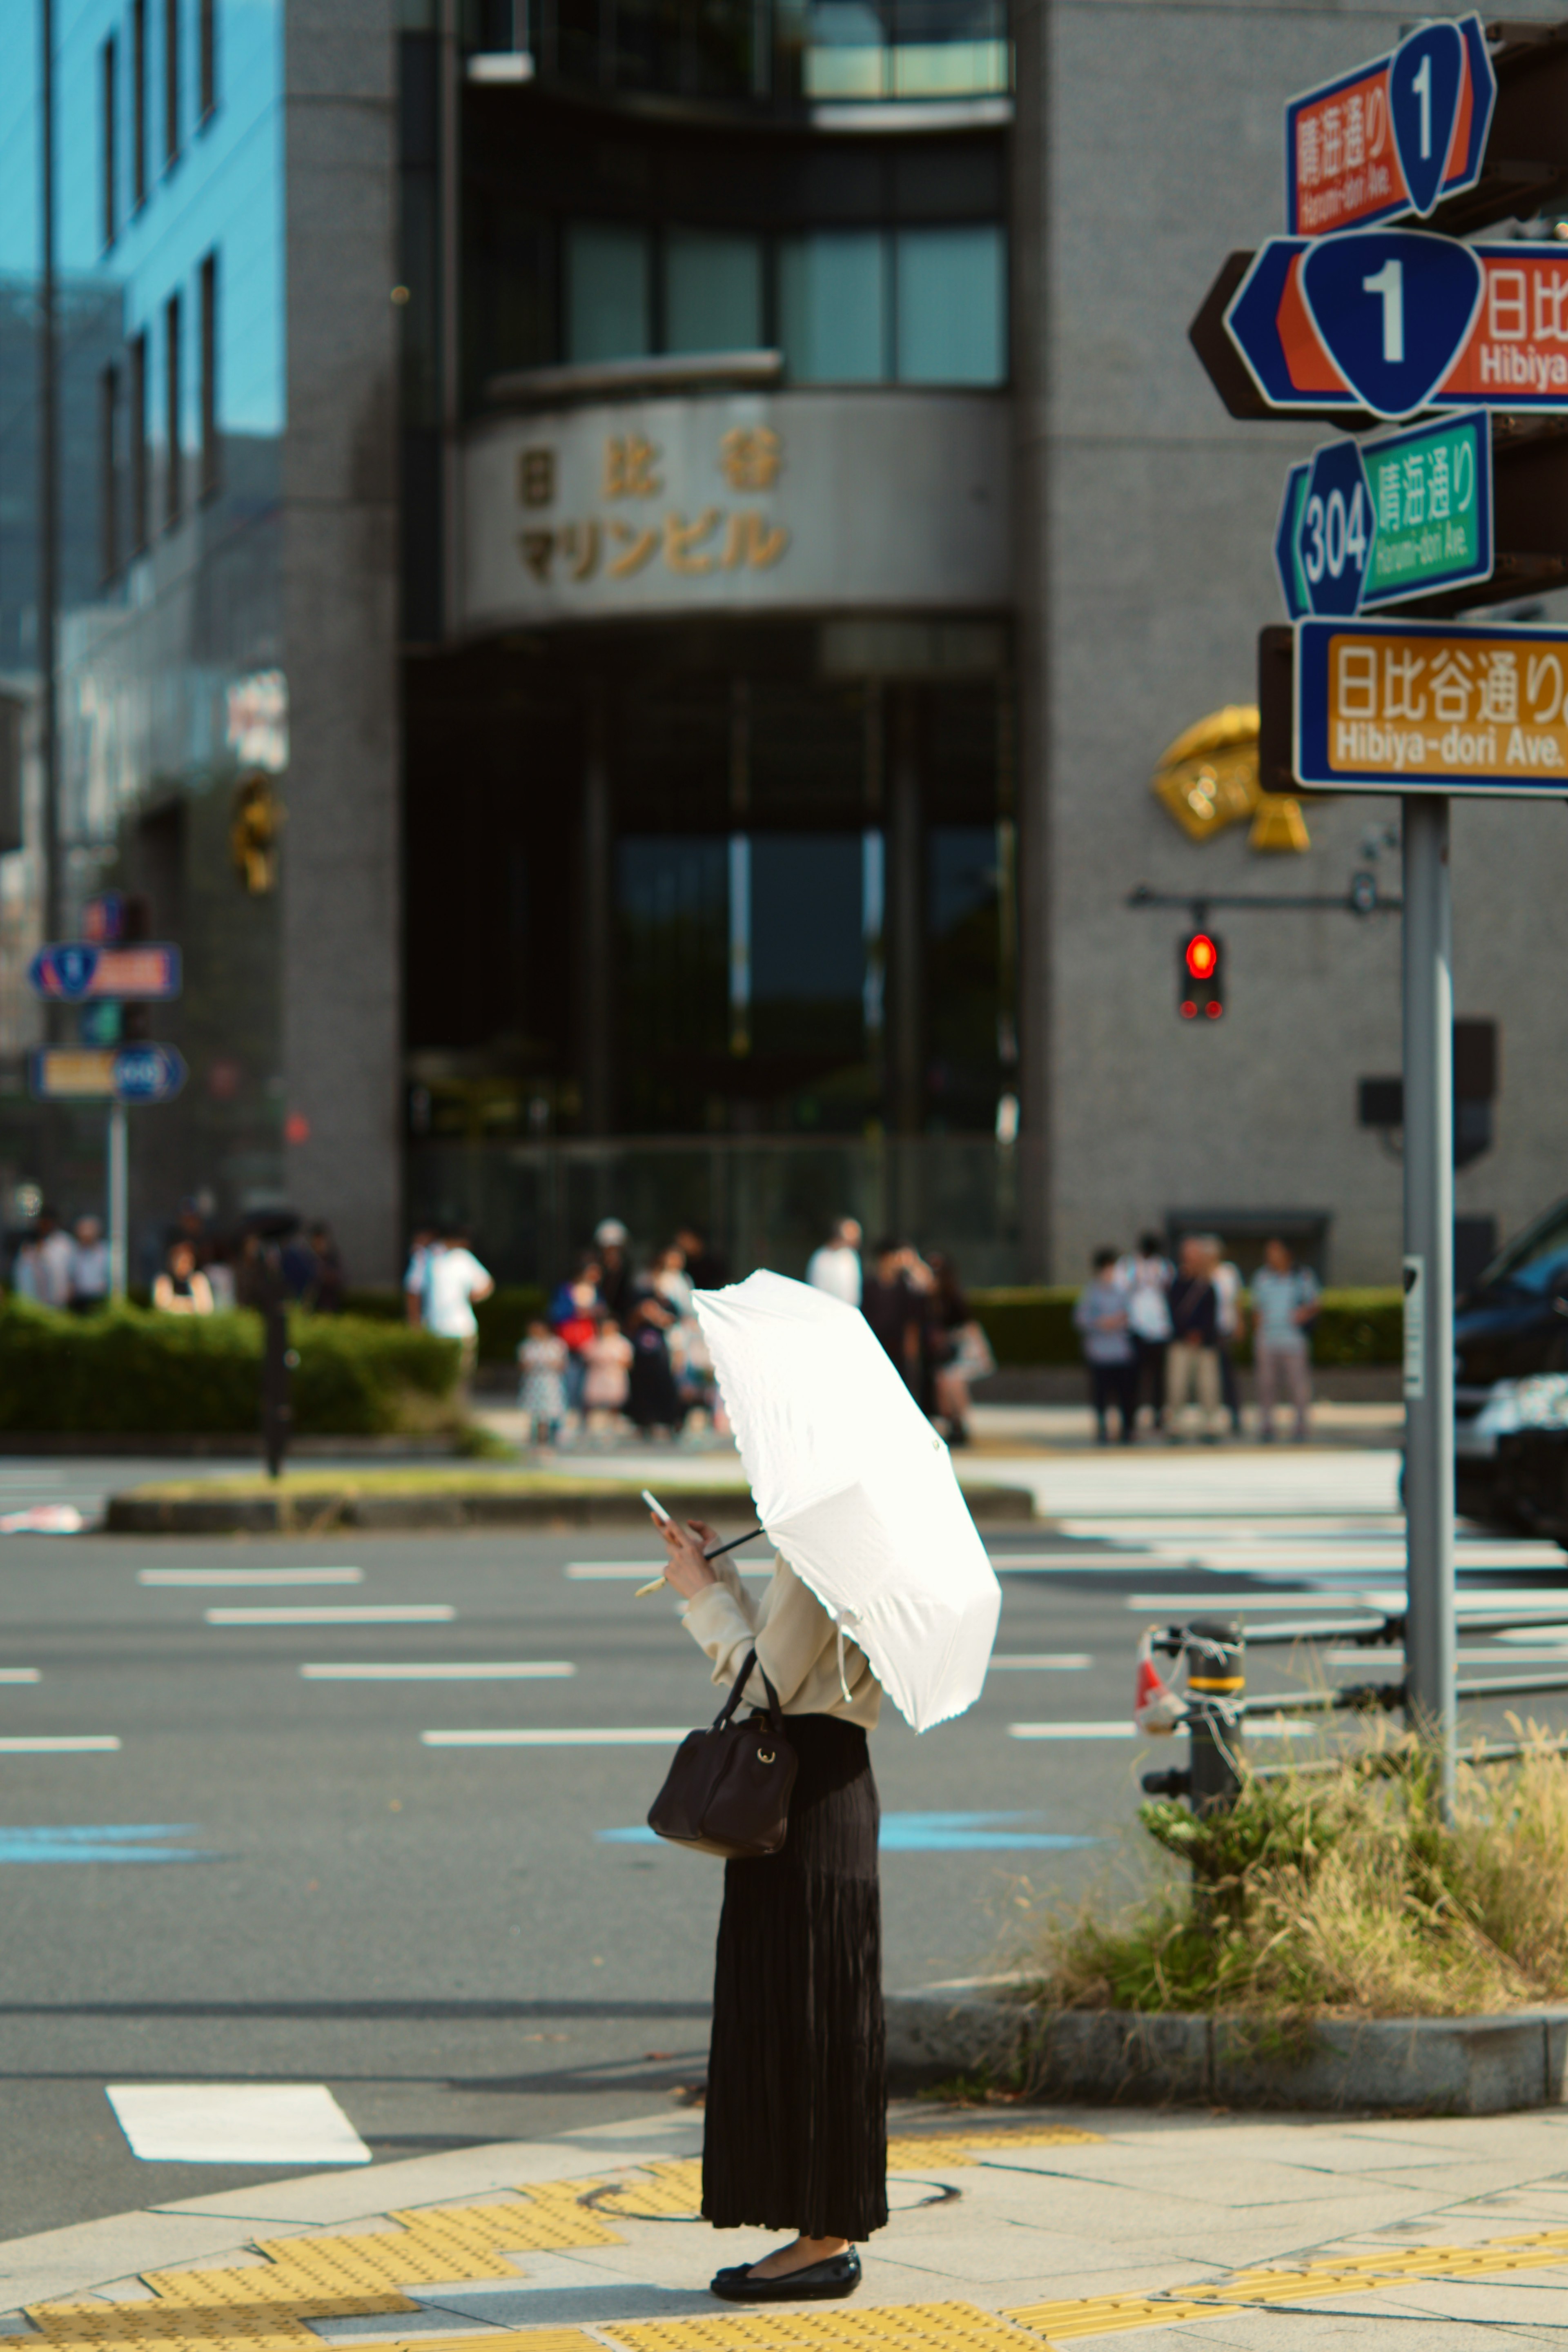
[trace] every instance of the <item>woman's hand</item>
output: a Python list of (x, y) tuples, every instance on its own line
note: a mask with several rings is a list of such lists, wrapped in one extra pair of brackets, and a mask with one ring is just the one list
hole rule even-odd
[(667, 1547), (666, 1580), (687, 1600), (720, 1580), (703, 1556), (706, 1546), (718, 1540), (715, 1531), (704, 1523), (692, 1521), (683, 1528), (672, 1519), (654, 1521)]

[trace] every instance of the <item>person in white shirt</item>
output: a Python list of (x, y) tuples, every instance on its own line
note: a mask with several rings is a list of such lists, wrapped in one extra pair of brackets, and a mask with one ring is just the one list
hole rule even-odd
[(1238, 1266), (1225, 1258), (1223, 1241), (1216, 1234), (1203, 1237), (1208, 1259), (1209, 1278), (1215, 1294), (1217, 1336), (1223, 1403), (1236, 1434), (1241, 1433), (1242, 1415), (1232, 1351), (1242, 1328), (1241, 1300), (1244, 1284)]
[(422, 1227), (415, 1232), (411, 1239), (409, 1258), (403, 1281), (406, 1319), (410, 1325), (418, 1326), (423, 1322), (425, 1285), (429, 1257), (436, 1237), (432, 1227)]
[(46, 1207), (39, 1213), (36, 1260), (37, 1297), (41, 1304), (61, 1310), (70, 1304), (75, 1245), (69, 1234), (60, 1225), (54, 1211)]
[(71, 1265), (69, 1304), (72, 1311), (80, 1315), (95, 1312), (106, 1303), (110, 1287), (109, 1253), (99, 1219), (89, 1214), (79, 1219), (74, 1229), (74, 1241)]
[(493, 1294), (494, 1280), (467, 1245), (467, 1236), (460, 1232), (448, 1232), (432, 1244), (426, 1256), (423, 1289), (423, 1326), (437, 1335), (460, 1342), (462, 1381), (470, 1378), (477, 1359), (478, 1326), (473, 1305)]
[(1157, 1431), (1164, 1401), (1166, 1352), (1173, 1332), (1167, 1295), (1176, 1272), (1155, 1234), (1144, 1234), (1136, 1251), (1126, 1254), (1115, 1265), (1115, 1278), (1128, 1292), (1128, 1326), (1135, 1350), (1137, 1379), (1134, 1417), (1146, 1402), (1151, 1410), (1151, 1426)]
[(828, 1241), (813, 1253), (806, 1265), (806, 1283), (856, 1308), (862, 1304), (861, 1227), (856, 1219), (847, 1216), (837, 1221)]

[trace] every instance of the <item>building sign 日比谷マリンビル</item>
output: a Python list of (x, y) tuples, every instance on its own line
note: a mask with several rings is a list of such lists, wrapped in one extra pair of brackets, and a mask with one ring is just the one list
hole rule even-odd
[(732, 608), (1005, 607), (1010, 593), (1005, 405), (986, 394), (890, 392), (707, 397), (617, 404), (510, 418), (475, 428), (465, 452), (464, 621), (469, 625)]

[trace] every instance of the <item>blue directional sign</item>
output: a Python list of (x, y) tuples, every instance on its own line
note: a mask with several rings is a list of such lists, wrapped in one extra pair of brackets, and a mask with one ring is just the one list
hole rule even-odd
[(1310, 463), (1300, 463), (1289, 467), (1274, 545), (1276, 565), (1288, 611), (1292, 622), (1304, 617), (1313, 609), (1299, 553), (1300, 520), (1306, 496), (1306, 487), (1312, 470)]
[(35, 993), (50, 1000), (79, 1003), (93, 999), (166, 1000), (181, 994), (182, 960), (178, 946), (154, 942), (104, 946), (75, 941), (47, 945), (35, 955), (28, 967), (28, 982)]
[(187, 1078), (187, 1066), (175, 1047), (149, 1042), (121, 1045), (112, 1058), (112, 1088), (117, 1100), (127, 1103), (152, 1103), (170, 1100), (181, 1091)]
[(1290, 618), (1346, 616), (1490, 578), (1494, 562), (1490, 429), (1486, 411), (1469, 410), (1360, 443), (1346, 439), (1326, 445), (1289, 471), (1273, 551)]
[(1379, 416), (1404, 417), (1421, 410), (1442, 383), (1468, 335), (1482, 300), (1482, 268), (1470, 247), (1428, 232), (1395, 229), (1368, 231), (1317, 240), (1304, 256), (1300, 274), (1301, 295), (1310, 320), (1330, 358), (1364, 406)]
[(1363, 583), (1368, 574), (1377, 527), (1360, 452), (1354, 442), (1347, 440), (1326, 446), (1316, 453), (1310, 468), (1298, 526), (1296, 554), (1312, 613), (1320, 616), (1353, 615), (1359, 608)]
[(1466, 72), (1466, 43), (1458, 26), (1450, 21), (1422, 26), (1404, 40), (1393, 57), (1389, 77), (1389, 109), (1397, 156), (1415, 212), (1424, 216), (1432, 210), (1445, 178)]

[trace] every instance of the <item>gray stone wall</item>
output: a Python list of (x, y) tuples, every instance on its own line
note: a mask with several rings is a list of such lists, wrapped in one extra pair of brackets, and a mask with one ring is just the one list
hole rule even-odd
[(400, 1244), (400, 945), (395, 459), (396, 100), (396, 35), (392, 0), (289, 0), (287, 19), (288, 427), (284, 474), (284, 627), (292, 725), (283, 859), (283, 1061), (287, 1115), (309, 1132), (285, 1148), (289, 1197), (304, 1213), (333, 1223), (353, 1282), (395, 1280)]
[[(1400, 1066), (1399, 927), (1395, 918), (1215, 912), (1227, 951), (1228, 1012), (1222, 1024), (1184, 1025), (1174, 1011), (1178, 913), (1128, 911), (1129, 889), (1324, 891), (1344, 887), (1368, 833), (1399, 814), (1395, 801), (1349, 796), (1309, 806), (1310, 855), (1258, 856), (1238, 826), (1203, 846), (1189, 844), (1149, 793), (1163, 746), (1212, 708), (1254, 699), (1256, 630), (1284, 616), (1270, 547), (1286, 467), (1321, 431), (1231, 421), (1190, 350), (1185, 331), (1226, 252), (1283, 230), (1282, 110), (1286, 97), (1393, 44), (1412, 11), (1325, 5), (1178, 5), (1176, 0), (1058, 0), (1020, 49), (1019, 145), (1044, 139), (1045, 172), (1019, 171), (1017, 244), (1039, 267), (1018, 289), (1020, 436), (1026, 529), (1045, 553), (1021, 621), (1029, 854), (1035, 1060), (1051, 1144), (1047, 1223), (1051, 1273), (1075, 1277), (1089, 1252), (1176, 1209), (1317, 1210), (1332, 1213), (1330, 1273), (1352, 1283), (1395, 1278), (1400, 1251), (1401, 1170), (1374, 1137), (1355, 1126), (1355, 1080)], [(1458, 1213), (1493, 1213), (1506, 1235), (1568, 1185), (1568, 994), (1560, 982), (1568, 869), (1568, 813), (1563, 806), (1458, 803), (1454, 821), (1456, 1011), (1501, 1023), (1504, 1071), (1494, 1150), (1458, 1180)], [(1397, 887), (1397, 851), (1384, 849), (1379, 878)]]

